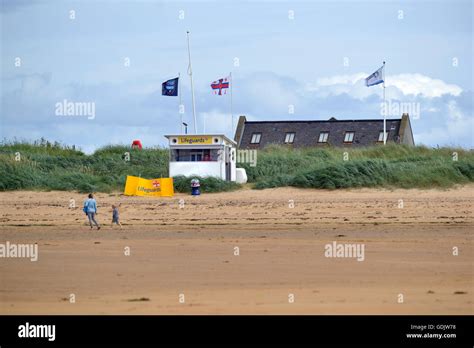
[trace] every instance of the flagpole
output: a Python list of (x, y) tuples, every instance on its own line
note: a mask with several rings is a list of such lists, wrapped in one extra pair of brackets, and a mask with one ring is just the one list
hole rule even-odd
[[(388, 106), (386, 106), (385, 95), (385, 61), (383, 61), (383, 100), (385, 108)], [(385, 112), (384, 115), (383, 131), (384, 141), (384, 145), (386, 145), (386, 137), (387, 139), (386, 130), (386, 116), (387, 112)]]
[(190, 76), (191, 83), (192, 105), (193, 111), (194, 127), (194, 131), (196, 135), (197, 133), (197, 123), (196, 119), (195, 102), (194, 90), (193, 79), (192, 70), (191, 59), (190, 48), (189, 35), (189, 31), (187, 31), (187, 38), (188, 54), (189, 60), (188, 73)]
[(232, 120), (231, 127), (231, 136), (233, 132), (234, 123), (233, 112), (233, 83), (232, 72), (230, 72), (230, 102), (231, 120)]
[(178, 87), (179, 103), (178, 110), (180, 117), (180, 124), (181, 134), (183, 134), (183, 114), (181, 111), (182, 100), (181, 91), (180, 73), (179, 71), (178, 76)]

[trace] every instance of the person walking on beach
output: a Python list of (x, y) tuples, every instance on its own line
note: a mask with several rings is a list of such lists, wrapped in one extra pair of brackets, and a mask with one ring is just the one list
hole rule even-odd
[(96, 201), (93, 197), (92, 193), (88, 195), (88, 199), (84, 202), (84, 207), (83, 209), (86, 214), (88, 217), (91, 229), (93, 228), (93, 223), (96, 225), (98, 230), (100, 230), (100, 226), (96, 220), (95, 221), (95, 216), (97, 213), (97, 205)]
[(121, 229), (122, 227), (122, 225), (120, 221), (119, 220), (119, 212), (117, 206), (113, 205), (112, 206), (112, 228), (114, 223), (115, 223), (120, 226)]

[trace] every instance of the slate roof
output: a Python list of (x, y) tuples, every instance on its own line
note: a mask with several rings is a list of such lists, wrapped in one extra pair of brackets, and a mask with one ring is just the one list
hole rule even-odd
[[(241, 116), (236, 132), (235, 138), (240, 148), (247, 149), (262, 148), (271, 144), (277, 144), (284, 145), (286, 133), (295, 133), (293, 144), (286, 144), (287, 146), (296, 147), (337, 146), (359, 147), (380, 144), (378, 141), (380, 132), (383, 131), (383, 119), (338, 120), (333, 118), (329, 120), (287, 121), (247, 121), (245, 116)], [(401, 143), (400, 132), (401, 118), (397, 119), (387, 119), (386, 123), (388, 135), (387, 142)], [(344, 137), (346, 132), (354, 132), (354, 138), (352, 143), (344, 143)], [(327, 143), (318, 143), (319, 136), (321, 132), (329, 132)], [(251, 144), (251, 140), (254, 133), (261, 133), (260, 144)], [(409, 130), (412, 139), (411, 126)]]

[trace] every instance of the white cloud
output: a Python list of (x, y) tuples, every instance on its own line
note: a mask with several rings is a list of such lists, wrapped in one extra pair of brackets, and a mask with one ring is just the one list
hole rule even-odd
[(271, 73), (259, 73), (249, 76), (245, 81), (241, 81), (240, 88), (241, 95), (245, 98), (245, 103), (253, 107), (258, 106), (258, 108), (268, 110), (267, 112), (274, 114), (288, 113), (289, 107), (291, 105), (301, 105), (302, 103), (299, 90), (300, 85), (297, 81)]
[(446, 95), (458, 96), (462, 93), (462, 88), (456, 85), (447, 83), (439, 79), (435, 79), (419, 74), (400, 74), (396, 75), (388, 76), (386, 80), (386, 86), (395, 86), (405, 95), (420, 95), (431, 98)]
[(472, 148), (473, 142), (474, 118), (471, 116), (465, 114), (459, 107), (455, 100), (450, 100), (445, 105), (445, 112), (440, 115), (447, 115), (447, 117), (440, 119), (435, 119), (434, 117), (430, 117), (427, 121), (433, 125), (435, 125), (430, 128), (423, 127), (423, 132), (414, 134), (417, 143), (429, 144), (448, 145), (456, 146), (461, 145)]
[[(231, 129), (232, 125), (232, 119), (230, 113), (224, 113), (216, 109), (214, 109), (208, 112), (198, 112), (198, 124), (200, 120), (202, 122), (198, 127), (198, 133), (223, 133), (228, 136), (232, 133)], [(234, 128), (238, 120), (238, 116), (234, 114)]]
[[(406, 74), (390, 75), (386, 76), (386, 87), (391, 89), (390, 96), (399, 98), (402, 96), (422, 96), (428, 98), (440, 97), (446, 95), (459, 96), (463, 90), (462, 88), (454, 84), (449, 84), (439, 79), (435, 79), (418, 73), (412, 74), (404, 73)], [(346, 93), (358, 99), (363, 99), (373, 94), (381, 95), (380, 88), (373, 87), (367, 88), (364, 80), (369, 74), (363, 72), (350, 75), (337, 75), (330, 77), (318, 78), (315, 83), (307, 84), (305, 90), (310, 92), (314, 92), (321, 96), (336, 95)]]
[(465, 118), (461, 110), (459, 109), (455, 100), (450, 100), (447, 105), (448, 113), (449, 118), (453, 120), (460, 120)]
[(325, 77), (317, 79), (316, 84), (319, 86), (328, 86), (340, 84), (352, 84), (352, 85), (356, 84), (359, 80), (363, 79), (368, 75), (364, 73), (356, 73), (358, 74), (346, 75), (338, 75), (330, 77)]

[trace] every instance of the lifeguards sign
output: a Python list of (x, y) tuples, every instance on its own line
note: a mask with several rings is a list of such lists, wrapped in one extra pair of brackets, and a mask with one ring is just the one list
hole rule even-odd
[(134, 196), (157, 196), (172, 197), (174, 194), (173, 179), (169, 178), (151, 179), (151, 180), (133, 176), (127, 176), (124, 192), (125, 195)]
[(204, 144), (212, 144), (212, 137), (210, 136), (178, 136), (178, 144), (181, 145), (185, 144), (189, 145), (193, 145), (195, 144), (199, 145)]

